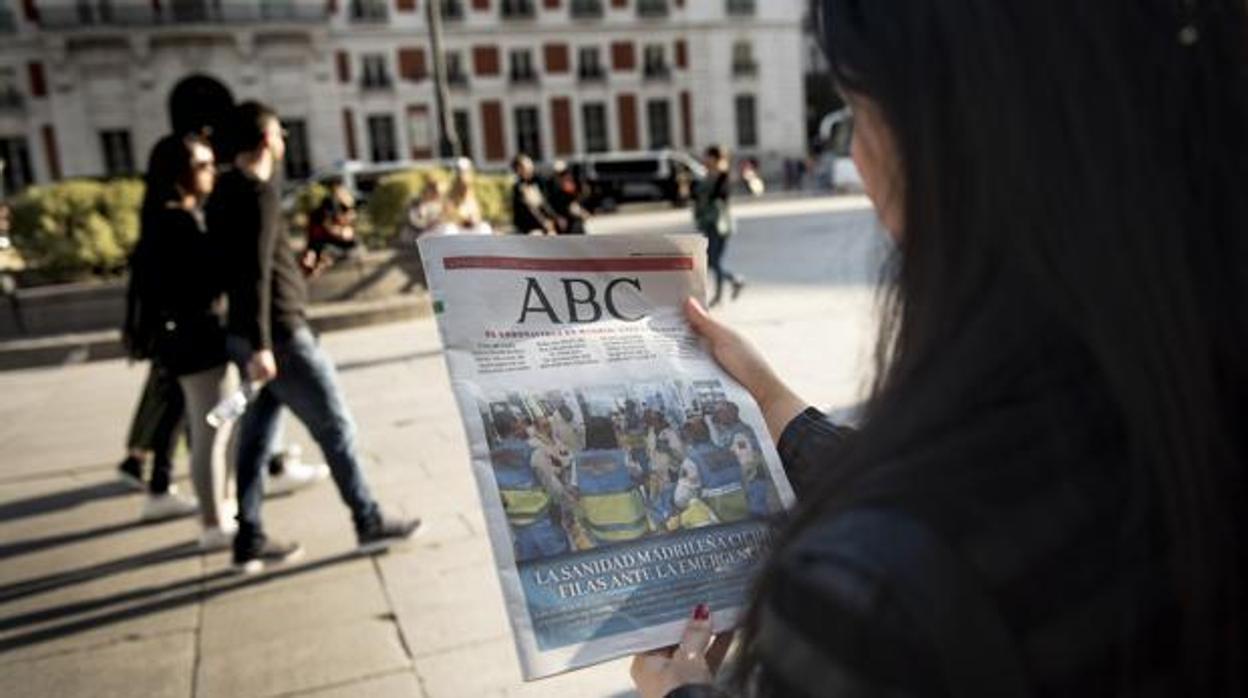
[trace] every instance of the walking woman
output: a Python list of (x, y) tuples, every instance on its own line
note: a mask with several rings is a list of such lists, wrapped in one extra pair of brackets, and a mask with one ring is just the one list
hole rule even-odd
[(760, 403), (798, 496), (799, 508), (782, 527), (737, 638), (739, 652), (716, 674), (722, 643), (708, 652), (716, 611), (699, 605), (678, 649), (638, 656), (632, 672), (642, 696), (1133, 696), (1244, 696), (1245, 684), (1245, 462), (1248, 446), (1248, 90), (1248, 17), (1241, 1), (1010, 0), (821, 0), (813, 16), (839, 87), (856, 113), (854, 156), (882, 223), (898, 247), (887, 279), (877, 381), (862, 430), (853, 433), (832, 424), (789, 389), (739, 335), (690, 304), (689, 317), (721, 363)]
[(718, 146), (711, 146), (704, 153), (704, 164), (707, 170), (706, 176), (695, 182), (693, 193), (695, 226), (708, 239), (708, 267), (715, 275), (715, 288), (709, 305), (716, 306), (721, 300), (725, 280), (731, 284), (731, 299), (736, 300), (745, 285), (744, 279), (725, 268), (722, 261), (733, 226), (729, 206), (731, 168), (727, 152)]
[(216, 429), (205, 420), (211, 408), (233, 391), (237, 383), (233, 367), (227, 364), (221, 302), (225, 276), (221, 261), (205, 230), (202, 206), (215, 185), (215, 165), (212, 147), (198, 136), (169, 136), (157, 143), (151, 155), (146, 176), (146, 190), (136, 262), (143, 303), (159, 320), (153, 346), (155, 360), (176, 377), (186, 401), (186, 418), (190, 428), (191, 472), (203, 527), (200, 543), (203, 549), (222, 549), (231, 543), (234, 527), (223, 507), (226, 497), (228, 428)]

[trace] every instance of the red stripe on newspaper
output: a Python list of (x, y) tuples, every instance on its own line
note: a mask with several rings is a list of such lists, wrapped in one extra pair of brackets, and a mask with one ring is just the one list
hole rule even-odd
[(693, 258), (685, 256), (602, 258), (583, 258), (563, 259), (486, 256), (458, 256), (443, 258), (444, 269), (485, 269), (558, 272), (645, 272), (688, 271), (693, 269)]

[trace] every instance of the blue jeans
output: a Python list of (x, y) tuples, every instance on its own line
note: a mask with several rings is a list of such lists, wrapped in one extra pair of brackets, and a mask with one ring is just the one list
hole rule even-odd
[[(273, 350), (277, 366), (277, 377), (268, 383), (252, 401), (240, 420), (236, 469), (238, 505), (239, 538), (242, 543), (258, 541), (263, 535), (260, 517), (263, 498), (263, 474), (278, 433), (280, 410), (284, 405), (304, 424), (324, 455), (342, 499), (351, 511), (357, 529), (377, 513), (377, 505), (371, 494), (360, 466), (355, 443), (356, 428), (338, 387), (334, 366), (308, 328), (301, 328), (285, 341), (276, 343)], [(232, 336), (226, 339), (230, 356), (243, 365), (252, 352), (250, 344), (240, 337)]]

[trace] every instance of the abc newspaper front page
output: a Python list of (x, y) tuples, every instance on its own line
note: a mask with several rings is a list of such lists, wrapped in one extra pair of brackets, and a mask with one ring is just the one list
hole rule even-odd
[(453, 387), (469, 443), (471, 462), (524, 676), (533, 679), (676, 642), (694, 605), (709, 602), (716, 631), (733, 626), (750, 582), (771, 543), (767, 520), (794, 501), (758, 407), (746, 392), (716, 365), (683, 318), (684, 299), (705, 296), (705, 242), (700, 236), (645, 236), (593, 237), (444, 237), (422, 240), (420, 245)]

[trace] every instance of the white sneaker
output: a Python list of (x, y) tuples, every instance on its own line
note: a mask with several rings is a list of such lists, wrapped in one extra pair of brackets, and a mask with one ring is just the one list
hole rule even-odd
[(198, 512), (198, 503), (194, 498), (181, 495), (171, 486), (167, 493), (156, 495), (150, 495), (145, 501), (143, 505), (140, 518), (144, 521), (152, 521), (189, 516)]
[(206, 528), (201, 532), (198, 542), (199, 549), (203, 552), (207, 553), (220, 551), (229, 549), (232, 545), (237, 526), (231, 527), (223, 526), (219, 526)]
[(282, 470), (278, 475), (266, 477), (265, 481), (264, 492), (266, 496), (275, 496), (289, 494), (308, 487), (327, 479), (331, 472), (326, 464), (305, 464), (295, 458), (287, 457)]

